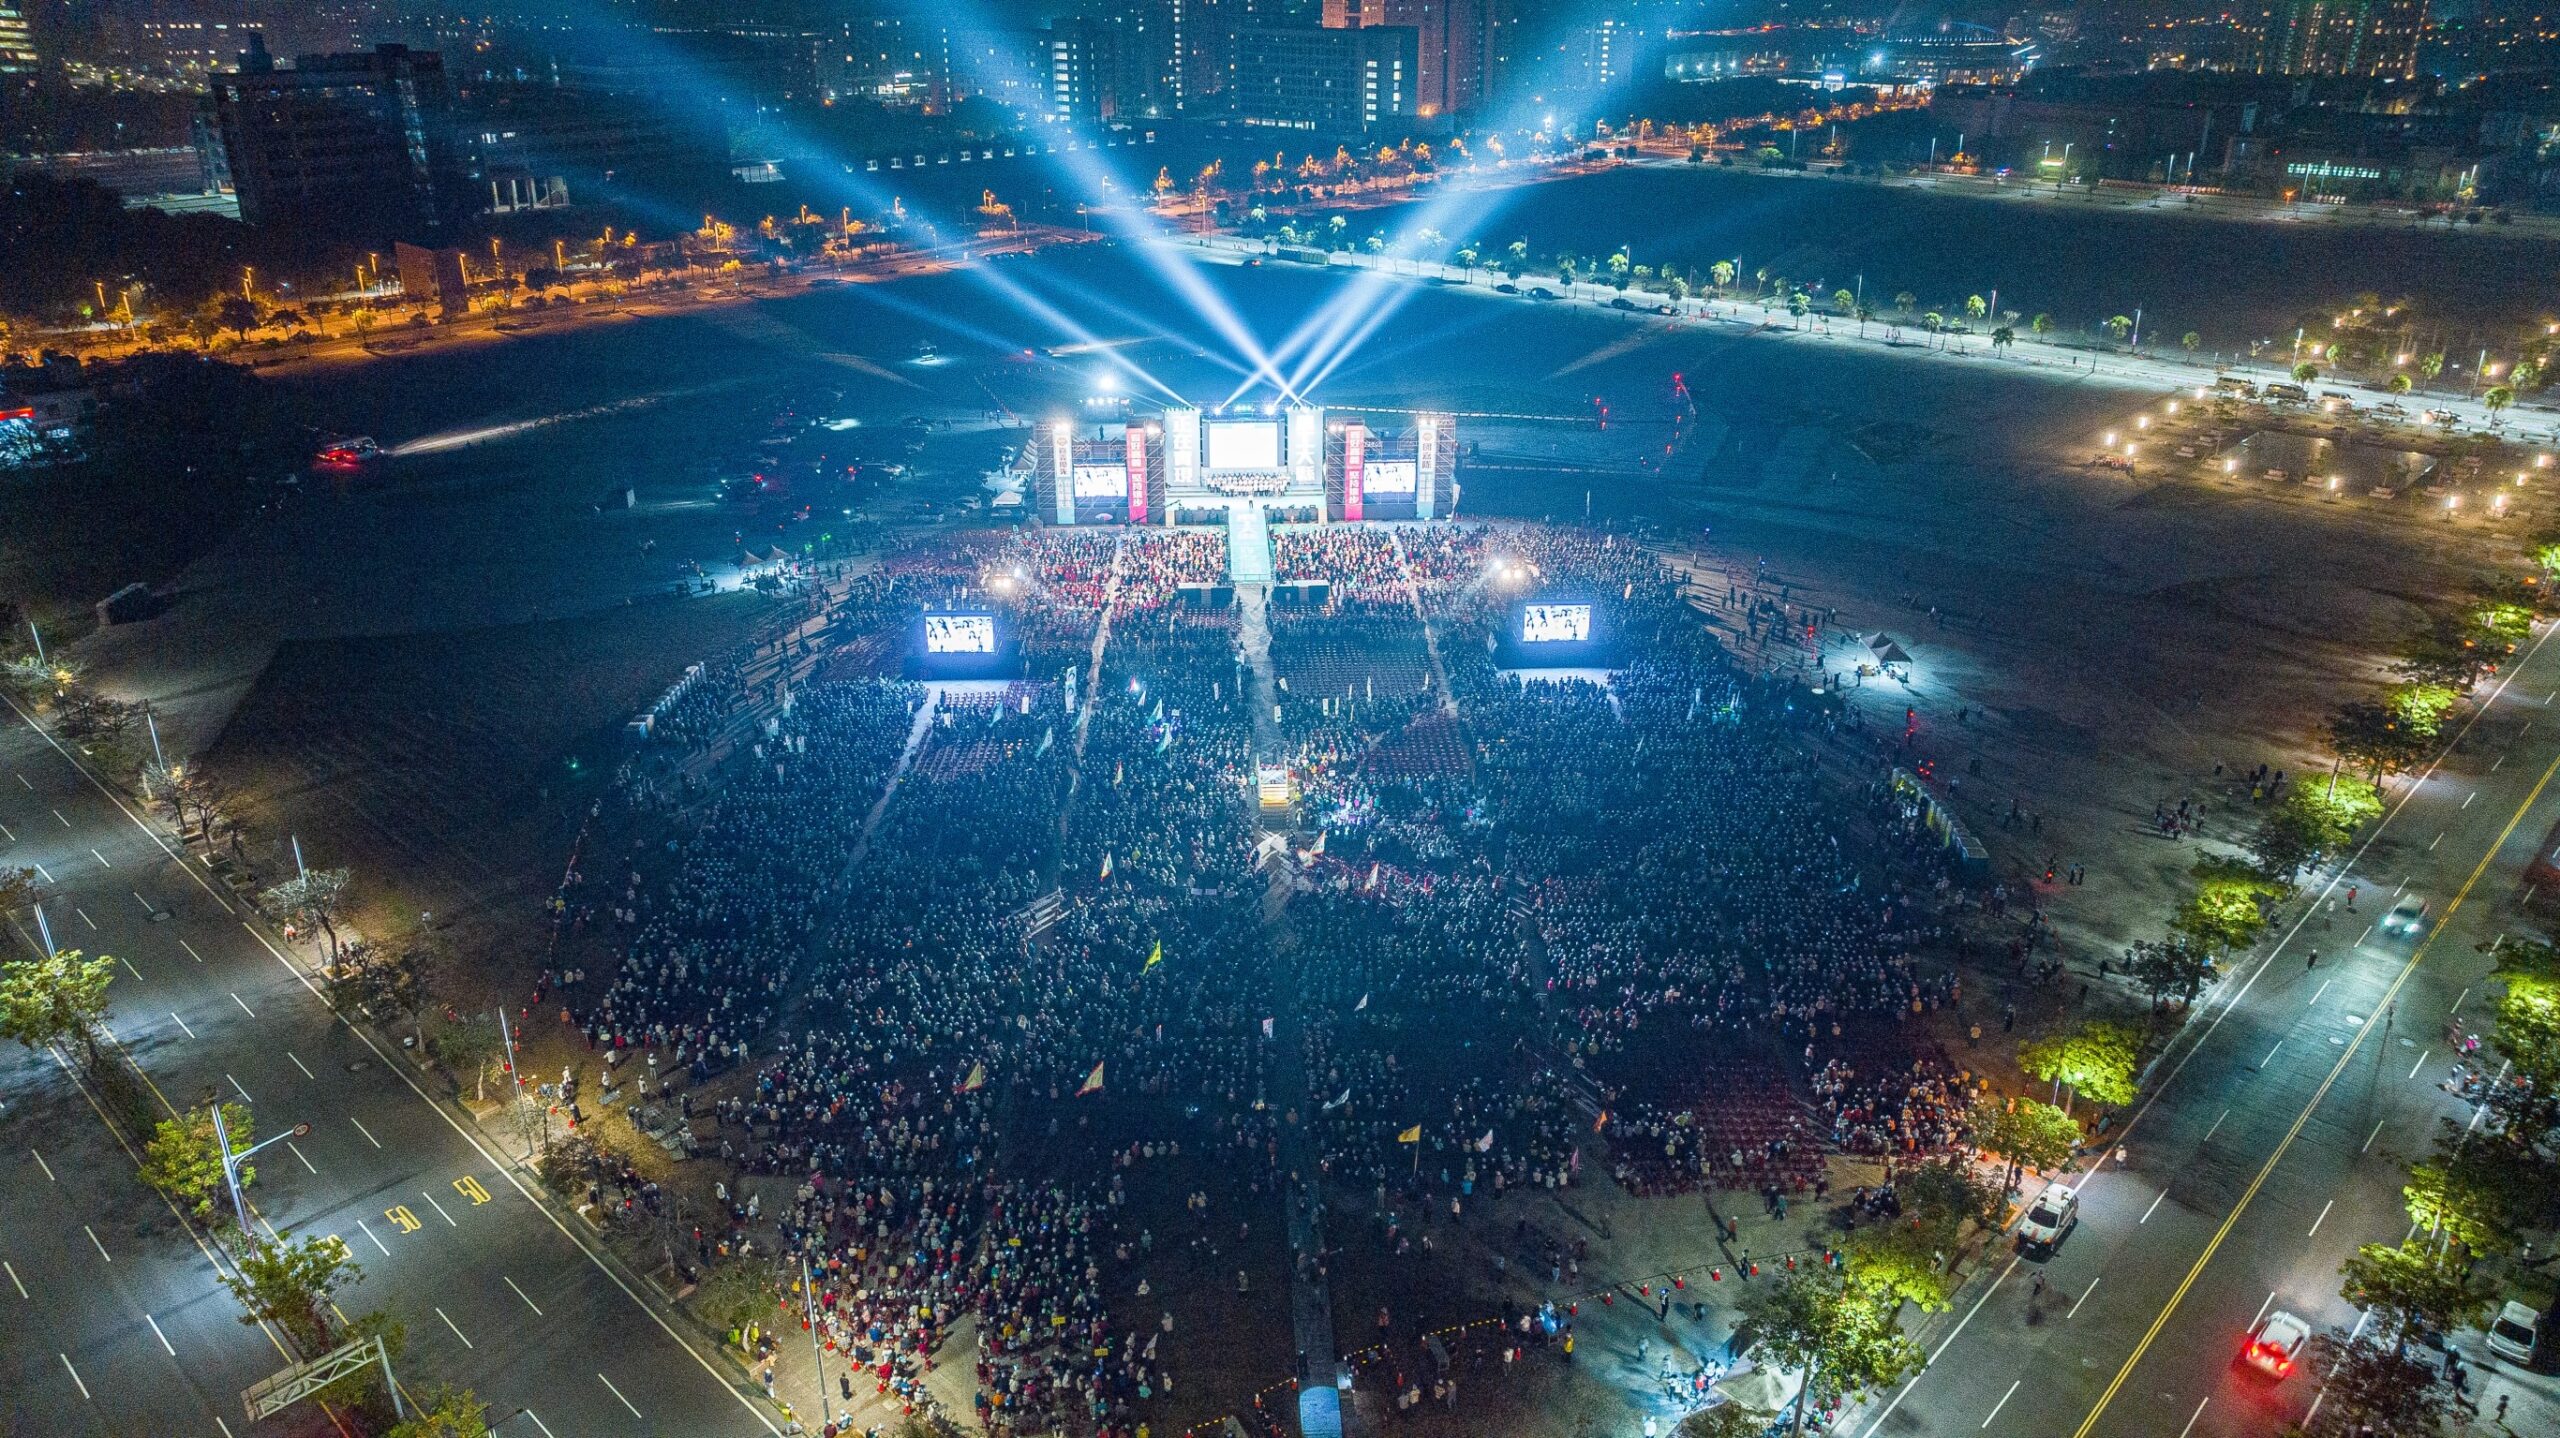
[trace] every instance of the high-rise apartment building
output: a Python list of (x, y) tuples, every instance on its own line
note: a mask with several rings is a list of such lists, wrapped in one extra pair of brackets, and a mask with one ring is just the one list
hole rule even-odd
[(365, 53), (301, 56), (289, 67), (279, 65), (255, 37), (239, 68), (213, 76), (209, 96), (243, 220), (252, 225), (292, 225), (332, 235), (385, 239), (441, 236), (474, 208), (470, 184), (453, 142), (450, 105), (440, 54), (387, 44)]
[(2262, 7), (2252, 68), (2259, 73), (2413, 78), (2426, 16), (2425, 0), (2271, 0)]
[(30, 25), (21, 6), (9, 0), (0, 0), (0, 75), (33, 74), (39, 67), (39, 57)]
[(1250, 31), (1228, 74), (1223, 108), (1238, 123), (1334, 134), (1347, 133), (1415, 114), (1416, 35), (1409, 27), (1266, 26)]
[(1415, 113), (1423, 117), (1472, 112), (1481, 107), (1486, 95), (1485, 72), (1487, 6), (1484, 0), (1324, 0), (1323, 26), (1336, 29), (1391, 27), (1412, 28), (1416, 34)]

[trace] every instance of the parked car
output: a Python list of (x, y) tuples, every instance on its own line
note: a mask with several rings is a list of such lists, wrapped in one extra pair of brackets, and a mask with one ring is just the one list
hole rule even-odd
[(2540, 1315), (2527, 1304), (2509, 1300), (2486, 1330), (2485, 1345), (2491, 1353), (2521, 1366), (2531, 1366), (2538, 1343)]
[(2018, 1240), (2022, 1249), (2052, 1251), (2076, 1222), (2077, 1198), (2069, 1184), (2052, 1180), (2029, 1206), (2018, 1227)]

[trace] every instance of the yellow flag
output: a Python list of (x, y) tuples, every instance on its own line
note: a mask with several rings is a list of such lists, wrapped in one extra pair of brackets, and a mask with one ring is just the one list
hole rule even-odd
[(1081, 1097), (1100, 1090), (1104, 1083), (1104, 1064), (1098, 1061), (1075, 1095)]
[(1397, 1142), (1407, 1144), (1418, 1144), (1421, 1137), (1421, 1127), (1417, 1124), (1401, 1132), (1397, 1137)]
[(982, 1061), (975, 1064), (960, 1086), (960, 1091), (964, 1093), (976, 1091), (984, 1086), (986, 1077), (984, 1065)]
[(1163, 959), (1163, 947), (1160, 938), (1155, 943), (1142, 971), (1151, 969), (1161, 963)]

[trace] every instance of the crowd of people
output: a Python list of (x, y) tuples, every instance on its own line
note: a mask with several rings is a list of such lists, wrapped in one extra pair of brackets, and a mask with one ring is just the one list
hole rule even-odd
[[(1036, 530), (906, 547), (832, 597), (825, 662), (782, 699), (752, 710), (716, 668), (666, 740), (673, 752), (745, 728), (714, 782), (678, 788), (645, 763), (626, 770), (625, 798), (663, 831), (585, 851), (556, 901), (609, 949), (561, 1013), (606, 1059), (697, 1084), (745, 1063), (723, 1101), (701, 1108), (729, 1164), (791, 1185), (777, 1218), (790, 1281), (848, 1367), (846, 1385), (916, 1408), (954, 1331), (975, 1332), (974, 1417), (1019, 1432), (1134, 1433), (1175, 1389), (1173, 1287), (1225, 1276), (1219, 1253), (1285, 1183), (1286, 1126), (1303, 1122), (1325, 1200), (1461, 1217), (1505, 1191), (1573, 1186), (1590, 1160), (1647, 1193), (1707, 1182), (1800, 1187), (1828, 1149), (1905, 1153), (1949, 1144), (1968, 1081), (1926, 1061), (1861, 1078), (1852, 1045), (1951, 996), (1915, 958), (1939, 937), (1933, 894), (1863, 869), (1817, 791), (1800, 718), (1717, 649), (1650, 552), (1586, 530), (1436, 525), (1281, 531), (1278, 573), (1332, 584), (1325, 606), (1273, 613), (1267, 715), (1234, 612), (1174, 601), (1178, 587), (1224, 577), (1225, 537), (1196, 531)], [(1496, 669), (1489, 640), (1511, 605), (1546, 585), (1608, 601), (1627, 657), (1611, 681), (1536, 682)], [(1022, 643), (1021, 675), (975, 685), (917, 685), (885, 661), (924, 610), (986, 605)], [(1276, 893), (1254, 807), (1258, 728), (1303, 784), (1307, 848)], [(1823, 1108), (1791, 1107), (1779, 1061), (1802, 1053)], [(1170, 1184), (1186, 1194), (1177, 1228), (1141, 1216)], [(1391, 1257), (1411, 1247), (1411, 1225), (1377, 1225)]]

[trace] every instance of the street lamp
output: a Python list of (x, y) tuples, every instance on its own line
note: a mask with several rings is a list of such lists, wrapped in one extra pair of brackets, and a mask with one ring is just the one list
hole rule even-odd
[(260, 1151), (279, 1142), (308, 1135), (311, 1130), (307, 1122), (252, 1146), (235, 1156), (229, 1148), (227, 1129), (222, 1113), (222, 1104), (218, 1099), (208, 1105), (217, 1141), (217, 1153), (221, 1163), (224, 1180), (243, 1234), (254, 1247), (256, 1241), (238, 1178), (239, 1166)]

